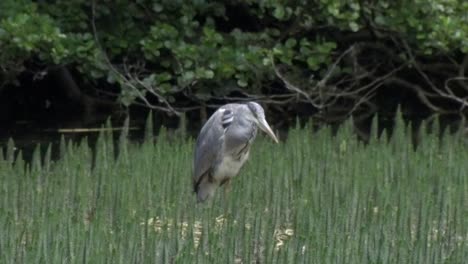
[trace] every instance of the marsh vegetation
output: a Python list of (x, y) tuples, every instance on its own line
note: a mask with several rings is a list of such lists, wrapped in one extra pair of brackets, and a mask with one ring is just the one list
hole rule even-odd
[(0, 263), (295, 263), (461, 263), (468, 258), (468, 151), (461, 135), (439, 134), (435, 124), (430, 134), (422, 125), (418, 147), (411, 144), (411, 135), (400, 120), (390, 138), (385, 132), (377, 136), (375, 126), (369, 143), (356, 140), (350, 125), (345, 125), (334, 135), (328, 127), (312, 133), (310, 127), (291, 129), (286, 141), (278, 145), (260, 136), (253, 146), (250, 160), (233, 183), (232, 190), (225, 195), (220, 191), (209, 205), (196, 205), (191, 185), (191, 172), (193, 139), (171, 138), (164, 130), (154, 139), (149, 135), (143, 144), (130, 143), (122, 136), (116, 145), (110, 134), (102, 133), (93, 152), (85, 139), (80, 143), (61, 141), (59, 160), (51, 160), (51, 150), (35, 152), (31, 163), (24, 163), (20, 153), (15, 153), (13, 141), (1, 154), (0, 161), (0, 253)]

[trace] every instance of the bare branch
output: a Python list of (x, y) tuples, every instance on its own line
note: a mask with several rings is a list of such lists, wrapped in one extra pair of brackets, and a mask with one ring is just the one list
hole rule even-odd
[(396, 84), (410, 89), (414, 91), (418, 97), (427, 107), (436, 112), (443, 113), (447, 113), (449, 112), (445, 110), (436, 106), (432, 103), (430, 102), (429, 97), (437, 97), (437, 95), (429, 93), (425, 91), (418, 85), (414, 84), (402, 79), (395, 77), (391, 77), (384, 82), (387, 84)]
[(321, 87), (325, 86), (327, 82), (336, 68), (339, 62), (341, 62), (344, 57), (348, 54), (352, 52), (355, 52), (355, 45), (353, 45), (351, 46), (339, 56), (327, 71), (327, 72), (322, 80), (317, 83), (317, 87)]
[(410, 58), (410, 61), (415, 68), (418, 73), (422, 76), (426, 83), (430, 86), (433, 91), (437, 93), (440, 97), (452, 100), (460, 104), (460, 110), (458, 111), (462, 111), (465, 107), (468, 107), (468, 102), (466, 98), (461, 98), (455, 95), (452, 90), (448, 85), (447, 81), (446, 80), (444, 87), (445, 92), (441, 89), (440, 89), (432, 82), (428, 76), (421, 68), (415, 58), (413, 54), (411, 49), (405, 40), (402, 40), (403, 45), (408, 54)]
[(464, 57), (462, 64), (460, 65), (458, 74), (460, 79), (458, 79), (460, 86), (462, 86), (467, 92), (468, 90), (468, 81), (467, 83), (468, 78), (466, 76), (465, 78), (465, 73), (468, 69), (468, 55), (467, 53)]
[[(372, 114), (377, 108), (371, 101), (375, 94), (376, 90), (384, 84), (387, 79), (393, 76), (398, 72), (407, 67), (408, 63), (403, 61), (400, 65), (381, 76), (375, 76), (378, 67), (375, 67), (369, 71), (362, 67), (359, 63), (357, 57), (360, 51), (359, 44), (351, 46), (341, 53), (330, 66), (322, 79), (316, 83), (313, 87), (304, 89), (292, 84), (281, 72), (274, 63), (273, 66), (277, 77), (284, 83), (286, 88), (294, 94), (299, 95), (296, 100), (301, 100), (301, 98), (305, 98), (304, 102), (309, 103), (319, 110), (319, 115), (323, 116), (327, 116), (333, 112), (341, 112), (340, 116), (335, 118), (341, 119), (347, 117), (360, 110), (366, 109), (366, 113)], [(330, 82), (331, 77), (336, 70), (338, 66), (348, 55), (355, 70), (352, 76), (346, 75), (333, 83)], [(360, 85), (362, 81), (366, 81), (364, 85)]]
[[(136, 77), (132, 75), (126, 66), (126, 64), (123, 65), (127, 69), (124, 76), (111, 62), (108, 56), (101, 45), (99, 39), (95, 22), (95, 0), (92, 0), (92, 17), (91, 21), (94, 38), (97, 45), (106, 63), (109, 68), (119, 79), (121, 84), (128, 88), (132, 89), (136, 94), (140, 100), (144, 102), (147, 107), (152, 109), (161, 111), (179, 116), (180, 112), (176, 110), (161, 96), (151, 87), (149, 87), (142, 82)], [(163, 103), (166, 107), (153, 105), (147, 100), (145, 94), (140, 91), (139, 87), (142, 87), (158, 98), (159, 101)], [(142, 68), (141, 66), (136, 68)]]
[(287, 89), (305, 97), (310, 104), (319, 109), (320, 109), (324, 106), (316, 104), (315, 104), (309, 95), (310, 94), (308, 94), (296, 86), (291, 83), (282, 75), (278, 69), (275, 64), (274, 59), (272, 59), (272, 62), (273, 68), (277, 77), (281, 79)]

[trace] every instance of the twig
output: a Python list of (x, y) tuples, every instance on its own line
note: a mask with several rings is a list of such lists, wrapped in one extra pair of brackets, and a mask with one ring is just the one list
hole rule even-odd
[(315, 104), (309, 95), (296, 86), (290, 83), (280, 72), (277, 68), (275, 64), (274, 60), (272, 57), (272, 62), (273, 68), (277, 77), (281, 79), (287, 89), (296, 93), (303, 96), (303, 97), (307, 99), (307, 101), (315, 107), (319, 109), (323, 108), (323, 106), (321, 105)]
[(395, 77), (391, 77), (384, 82), (388, 84), (393, 83), (394, 83), (404, 87), (409, 88), (415, 92), (418, 97), (427, 107), (436, 112), (445, 113), (449, 112), (445, 110), (436, 106), (429, 101), (428, 97), (437, 97), (437, 95), (431, 94), (425, 91), (419, 86), (415, 84), (413, 84), (405, 80)]
[[(131, 89), (135, 91), (139, 99), (143, 101), (146, 105), (148, 107), (152, 109), (161, 111), (165, 112), (179, 116), (181, 114), (173, 108), (166, 100), (160, 100), (160, 96), (157, 96), (161, 102), (165, 103), (166, 107), (157, 106), (152, 104), (148, 101), (143, 93), (133, 84), (131, 80), (136, 78), (123, 75), (119, 70), (114, 67), (105, 51), (100, 43), (97, 32), (95, 21), (95, 6), (96, 4), (94, 0), (92, 2), (92, 18), (91, 22), (95, 41), (109, 68), (121, 81), (122, 84)], [(148, 89), (146, 85), (141, 87), (143, 87), (147, 90), (151, 92), (152, 89)], [(141, 81), (136, 83), (141, 84)], [(152, 93), (153, 95), (156, 93)]]
[(434, 91), (441, 97), (460, 103), (460, 107), (459, 111), (461, 111), (466, 107), (468, 107), (468, 102), (465, 98), (461, 98), (455, 95), (448, 85), (447, 86), (447, 82), (445, 82), (444, 88), (446, 92), (443, 91), (436, 86), (430, 79), (425, 72), (421, 69), (414, 56), (409, 46), (405, 40), (402, 40), (403, 45), (408, 54), (410, 58), (410, 61), (415, 68), (418, 73), (422, 76), (425, 81), (431, 88)]

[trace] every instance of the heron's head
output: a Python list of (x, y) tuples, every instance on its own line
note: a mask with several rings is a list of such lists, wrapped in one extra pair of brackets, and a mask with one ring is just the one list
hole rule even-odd
[(247, 105), (253, 116), (254, 121), (262, 131), (263, 131), (268, 135), (277, 143), (279, 142), (275, 134), (274, 133), (266, 120), (264, 110), (258, 103), (254, 102), (248, 102)]

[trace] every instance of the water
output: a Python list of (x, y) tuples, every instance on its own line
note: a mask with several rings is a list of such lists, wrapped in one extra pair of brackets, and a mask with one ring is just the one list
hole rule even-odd
[[(0, 148), (5, 150), (10, 137), (15, 141), (16, 152), (21, 151), (23, 156), (26, 161), (30, 160), (34, 149), (39, 145), (43, 153), (50, 144), (54, 154), (53, 159), (57, 158), (59, 154), (59, 144), (62, 137), (68, 141), (78, 142), (86, 136), (91, 147), (93, 147), (100, 132), (105, 126), (106, 122), (110, 123), (113, 129), (114, 138), (119, 138), (126, 115), (118, 112), (112, 116), (102, 114), (96, 115), (91, 118), (77, 115), (64, 117), (50, 118), (46, 116), (33, 120), (19, 120), (0, 129)], [(129, 140), (136, 142), (140, 142), (144, 139), (146, 121), (149, 111), (132, 112), (129, 125)], [(154, 133), (156, 136), (163, 125), (172, 134), (179, 136), (180, 119), (176, 117), (168, 117), (153, 112)], [(298, 119), (292, 118), (286, 122), (281, 118), (267, 115), (270, 123), (280, 138), (284, 140), (287, 136), (289, 126), (295, 126), (291, 120), (299, 120), (302, 126), (310, 120), (306, 116)], [(440, 117), (441, 132), (445, 129), (455, 132), (462, 125), (462, 120), (459, 115), (445, 115)], [(183, 126), (186, 130), (183, 134), (196, 138), (203, 123), (193, 114), (186, 116), (190, 121)], [(355, 123), (355, 132), (360, 139), (366, 141), (370, 133), (372, 118)], [(379, 117), (379, 134), (385, 129), (391, 133), (394, 124), (393, 113)], [(412, 129), (418, 129), (422, 121), (433, 122), (435, 117), (405, 116), (405, 120), (412, 123)], [(341, 121), (330, 124), (335, 132), (340, 125)], [(313, 121), (316, 129), (325, 124)], [(418, 138), (413, 138), (414, 142), (418, 142)], [(412, 134), (417, 137), (417, 132)]]

